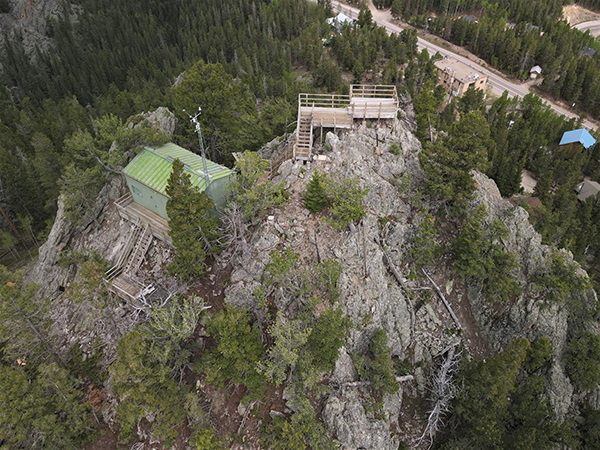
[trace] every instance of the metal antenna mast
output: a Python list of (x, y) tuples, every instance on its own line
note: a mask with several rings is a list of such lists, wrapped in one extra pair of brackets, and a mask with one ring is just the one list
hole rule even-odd
[(201, 153), (203, 164), (203, 169), (206, 186), (206, 192), (210, 195), (210, 176), (208, 172), (206, 159), (200, 123), (198, 119), (202, 111), (199, 105), (198, 111), (194, 116), (190, 115), (184, 108), (183, 110), (188, 116), (190, 118), (190, 122), (195, 126), (195, 131), (197, 132), (198, 136)]

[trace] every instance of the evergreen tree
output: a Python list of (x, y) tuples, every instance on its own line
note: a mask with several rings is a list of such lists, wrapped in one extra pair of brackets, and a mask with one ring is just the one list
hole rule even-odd
[(209, 212), (214, 208), (214, 201), (209, 198), (206, 191), (200, 191), (198, 187), (192, 186), (189, 174), (184, 171), (184, 164), (176, 158), (173, 162), (173, 168), (167, 184), (166, 192), (169, 197), (166, 208), (169, 219), (170, 229), (169, 233), (176, 251), (176, 256), (173, 262), (169, 265), (168, 270), (183, 280), (190, 280), (204, 275), (205, 271), (204, 261), (206, 256), (206, 252), (215, 253), (219, 250), (217, 243), (218, 235), (218, 218)]
[(316, 168), (315, 171), (309, 182), (304, 198), (304, 206), (310, 211), (317, 212), (323, 209), (328, 203), (326, 192), (326, 187), (323, 180), (323, 176)]
[(21, 273), (11, 273), (4, 266), (0, 266), (0, 342), (4, 343), (4, 351), (10, 358), (25, 357), (30, 363), (35, 365), (50, 358), (60, 367), (64, 369), (65, 365), (58, 351), (58, 345), (50, 335), (51, 322), (49, 316), (50, 301), (46, 297), (39, 298), (36, 294), (38, 287), (33, 284), (24, 285)]
[(2, 439), (2, 447), (8, 450), (27, 449), (37, 450), (52, 449), (83, 448), (93, 435), (94, 426), (91, 417), (89, 404), (84, 401), (82, 393), (66, 371), (53, 363), (43, 363), (34, 369), (29, 363), (26, 367), (0, 365), (0, 435)]
[(433, 196), (449, 201), (452, 205), (462, 209), (471, 198), (475, 189), (475, 183), (470, 173), (472, 169), (485, 170), (488, 150), (494, 145), (490, 138), (490, 130), (486, 120), (480, 112), (466, 113), (460, 121), (451, 126), (448, 136), (440, 138), (435, 144), (426, 146), (419, 156), (422, 165), (428, 180), (427, 188)]
[(393, 364), (385, 330), (379, 329), (373, 335), (369, 350), (369, 355), (358, 357), (358, 373), (364, 378), (372, 382), (374, 388), (386, 393), (393, 394), (397, 392), (399, 388), (399, 384), (395, 377)]

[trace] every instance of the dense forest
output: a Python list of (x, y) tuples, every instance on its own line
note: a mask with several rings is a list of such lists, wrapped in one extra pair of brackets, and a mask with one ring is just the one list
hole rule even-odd
[[(392, 13), (457, 45), (464, 46), (496, 68), (519, 79), (527, 79), (530, 68), (536, 65), (542, 67), (544, 80), (539, 87), (552, 96), (573, 104), (579, 110), (597, 118), (600, 114), (600, 68), (598, 56), (590, 57), (581, 56), (587, 48), (600, 49), (593, 36), (570, 27), (562, 19), (562, 2), (529, 2), (525, 1), (488, 4), (484, 2), (397, 2), (392, 8)], [(465, 14), (474, 14), (480, 19), (470, 21), (465, 18)], [(430, 17), (433, 12), (436, 16)]]
[[(336, 32), (324, 20), (334, 14), (329, 3), (287, 0), (255, 1), (79, 0), (64, 4), (62, 15), (50, 22), (51, 51), (28, 55), (18, 36), (4, 36), (0, 123), (0, 204), (3, 214), (1, 245), (6, 252), (40, 245), (50, 230), (61, 194), (67, 218), (76, 228), (101, 190), (142, 146), (165, 143), (168, 137), (144, 124), (140, 114), (167, 105), (181, 124), (172, 140), (195, 151), (199, 144), (186, 112), (202, 107), (202, 131), (210, 159), (237, 169), (229, 192), (231, 207), (223, 220), (207, 214), (213, 205), (207, 195), (194, 189), (176, 160), (167, 189), (171, 197), (167, 207), (176, 256), (164, 270), (189, 286), (207, 278), (208, 264), (244, 250), (245, 241), (272, 208), (285, 206), (289, 199), (284, 184), (262, 183), (268, 165), (255, 151), (274, 138), (294, 129), (298, 92), (348, 92), (348, 83), (377, 82), (395, 85), (406, 102), (413, 101), (424, 181), (418, 186), (407, 176), (396, 180), (398, 191), (421, 219), (410, 253), (411, 277), (441, 261), (449, 261), (457, 280), (481, 282), (483, 295), (492, 302), (508, 303), (523, 291), (511, 275), (519, 268), (515, 257), (501, 247), (507, 228), (498, 221), (487, 222), (487, 211), (470, 207), (475, 188), (470, 169), (482, 170), (496, 182), (503, 196), (525, 205), (520, 183), (523, 169), (533, 170), (539, 179), (535, 194), (544, 206), (530, 215), (545, 244), (570, 250), (583, 267), (600, 273), (599, 206), (594, 200), (578, 204), (574, 188), (583, 175), (600, 180), (600, 144), (585, 152), (566, 155), (556, 151), (562, 133), (582, 125), (555, 114), (538, 97), (485, 99), (480, 92), (468, 91), (462, 99), (448, 99), (437, 81), (433, 55), (418, 51), (414, 29), (389, 36), (363, 8), (357, 21)], [(79, 343), (62, 348), (49, 316), (57, 300), (36, 295), (38, 286), (24, 282), (23, 274), (0, 267), (0, 444), (8, 449), (85, 448), (111, 429), (123, 445), (132, 442), (143, 423), (149, 436), (168, 448), (184, 437), (193, 448), (219, 450), (241, 441), (240, 429), (225, 433), (213, 423), (204, 392), (240, 400), (239, 415), (263, 414), (258, 440), (264, 448), (314, 450), (337, 448), (320, 417), (322, 402), (336, 387), (327, 382), (350, 330), (367, 327), (346, 317), (340, 304), (341, 263), (326, 259), (309, 266), (288, 246), (270, 250), (259, 287), (248, 294), (253, 306), (243, 309), (192, 293), (170, 297), (169, 307), (135, 309), (136, 323), (120, 339), (113, 359), (106, 361), (100, 340), (85, 354)], [(440, 428), (436, 448), (596, 448), (600, 420), (597, 411), (586, 410), (577, 422), (558, 422), (544, 396), (544, 379), (554, 352), (548, 339), (518, 339), (488, 360), (464, 359), (455, 375), (463, 390), (448, 406), (448, 426)], [(597, 60), (579, 59), (579, 51), (595, 42), (558, 22), (562, 2), (375, 2), (418, 24), (437, 11), (429, 30), (472, 49), (503, 69), (521, 77), (532, 63), (544, 64), (546, 90), (575, 102), (595, 115), (600, 93)], [(337, 231), (358, 225), (367, 212), (363, 202), (367, 193), (353, 178), (336, 178), (315, 172), (302, 196), (306, 210), (324, 215), (323, 223)], [(120, 304), (101, 279), (110, 264), (94, 251), (72, 252), (65, 248), (59, 263), (78, 274), (59, 299), (89, 308), (98, 320), (114, 324)], [(370, 391), (364, 407), (380, 417), (385, 396), (397, 393), (408, 363), (392, 357), (386, 331), (378, 328), (352, 360), (358, 378)], [(572, 309), (577, 319), (589, 321), (598, 312), (568, 303), (569, 292), (585, 291), (590, 283), (556, 250), (547, 274), (538, 274), (535, 285), (550, 301)], [(595, 388), (600, 381), (600, 337), (581, 332), (568, 341), (569, 375), (580, 394)], [(100, 413), (108, 391), (116, 401), (110, 422)], [(294, 409), (279, 415), (268, 410), (285, 395)], [(453, 17), (475, 10), (483, 17), (478, 25)], [(389, 151), (396, 155), (402, 152), (398, 144)], [(234, 166), (233, 152), (243, 154)], [(518, 24), (506, 30), (508, 18)], [(381, 227), (393, 219), (380, 217)], [(10, 5), (0, 1), (0, 12)]]

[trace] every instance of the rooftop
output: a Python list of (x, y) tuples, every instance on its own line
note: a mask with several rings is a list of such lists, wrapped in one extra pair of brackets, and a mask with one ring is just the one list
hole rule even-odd
[(595, 55), (596, 51), (594, 48), (588, 47), (582, 52), (581, 56), (586, 56), (590, 58), (591, 58)]
[(595, 138), (585, 129), (579, 129), (577, 130), (569, 131), (564, 133), (561, 140), (559, 144), (560, 146), (579, 142), (587, 149), (596, 143)]
[(485, 74), (451, 57), (447, 57), (434, 62), (437, 68), (448, 73), (453, 73), (453, 76), (461, 81), (466, 82), (473, 81), (486, 76)]
[(535, 66), (530, 69), (530, 73), (535, 72), (539, 74), (543, 73), (542, 72), (542, 68), (538, 65)]
[(596, 195), (600, 192), (600, 184), (594, 181), (585, 180), (577, 186), (578, 195), (577, 196), (578, 200), (583, 202), (589, 197)]
[[(203, 164), (202, 157), (171, 143), (158, 147), (145, 147), (127, 166), (123, 171), (125, 175), (137, 181), (166, 196), (166, 188), (168, 179), (171, 173), (174, 159), (179, 159), (184, 165), (184, 171), (190, 175), (190, 180), (193, 186), (197, 186), (202, 191), (206, 189), (206, 179)], [(210, 183), (217, 179), (231, 176), (232, 170), (206, 159), (207, 172)]]

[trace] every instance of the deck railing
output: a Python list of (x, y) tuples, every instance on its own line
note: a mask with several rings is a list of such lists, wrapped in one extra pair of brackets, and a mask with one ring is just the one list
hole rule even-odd
[(314, 107), (337, 108), (347, 108), (350, 104), (350, 95), (332, 94), (313, 94), (299, 93), (299, 107)]
[(398, 101), (397, 91), (396, 86), (392, 85), (350, 85), (350, 97), (373, 98), (392, 98)]

